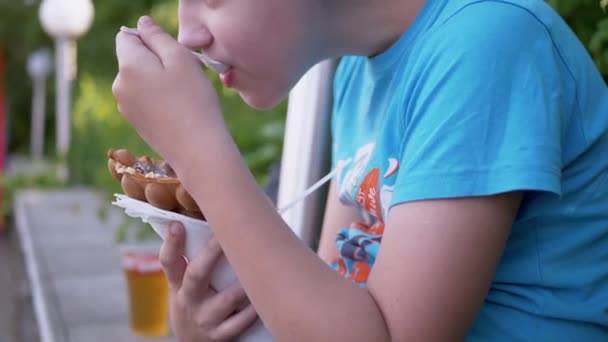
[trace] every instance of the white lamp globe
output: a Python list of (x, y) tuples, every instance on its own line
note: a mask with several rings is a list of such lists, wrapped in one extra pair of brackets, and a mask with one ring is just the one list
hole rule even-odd
[(90, 27), (92, 23), (94, 11), (93, 3), (89, 0), (43, 0), (39, 9), (39, 16), (43, 29), (51, 36), (57, 38), (76, 38), (84, 34)]
[(51, 72), (52, 68), (52, 59), (49, 51), (45, 49), (42, 49), (37, 51), (30, 55), (27, 62), (27, 70), (30, 77), (35, 78), (45, 77)]

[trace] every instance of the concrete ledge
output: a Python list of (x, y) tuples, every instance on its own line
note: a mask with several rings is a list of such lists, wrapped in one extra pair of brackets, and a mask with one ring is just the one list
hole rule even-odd
[[(16, 230), (18, 234), (31, 291), (31, 296), (41, 342), (136, 341), (147, 341), (131, 334), (129, 328), (126, 284), (120, 262), (119, 246), (113, 242), (112, 235), (124, 218), (122, 211), (112, 207), (97, 193), (89, 189), (75, 188), (50, 191), (27, 190), (17, 194), (14, 209)], [(106, 219), (101, 220), (97, 212), (105, 206), (107, 211)], [(158, 342), (175, 341), (171, 338), (153, 340)]]
[(37, 261), (38, 260), (35, 249), (32, 242), (31, 230), (26, 209), (29, 201), (29, 193), (21, 193), (16, 196), (15, 203), (15, 222), (17, 231), (20, 237), (20, 242), (27, 274), (30, 282), (30, 287), (32, 294), (32, 300), (34, 311), (38, 325), (38, 330), (41, 342), (50, 342), (61, 341), (56, 339), (56, 335), (51, 326), (51, 320), (49, 316), (49, 306), (48, 299), (43, 290), (42, 283), (40, 276), (40, 267)]

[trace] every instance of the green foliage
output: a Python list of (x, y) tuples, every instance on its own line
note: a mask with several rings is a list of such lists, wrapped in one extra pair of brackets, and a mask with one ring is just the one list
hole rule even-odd
[(114, 241), (117, 243), (121, 243), (141, 241), (155, 239), (159, 238), (154, 231), (149, 226), (138, 219), (132, 218), (125, 215), (121, 223), (116, 230), (114, 236)]
[(144, 154), (157, 157), (137, 135), (131, 127), (123, 120), (121, 115), (117, 112), (116, 105), (111, 93), (111, 80), (97, 79), (89, 74), (82, 74), (79, 84), (79, 91), (80, 95), (75, 102), (73, 116), (73, 141), (68, 158), (70, 169), (71, 182), (75, 183), (92, 185), (107, 191), (109, 195), (116, 192), (121, 192), (119, 184), (112, 178), (107, 167), (107, 160), (106, 153), (109, 148), (128, 148), (138, 154)]
[(54, 170), (49, 169), (45, 171), (37, 173), (22, 173), (12, 176), (4, 176), (0, 177), (0, 183), (2, 187), (3, 194), (2, 208), (2, 216), (7, 217), (11, 215), (14, 207), (15, 195), (18, 191), (26, 189), (53, 189), (65, 186), (65, 182), (59, 178)]
[[(9, 148), (14, 151), (27, 151), (29, 142), (31, 95), (31, 83), (26, 72), (26, 64), (28, 55), (40, 47), (44, 46), (48, 47), (52, 46), (50, 39), (42, 32), (38, 19), (36, 6), (26, 6), (22, 0), (0, 0), (0, 49), (4, 52), (7, 62), (6, 67), (5, 86), (7, 94), (7, 104), (9, 114), (7, 126), (10, 134)], [(53, 120), (49, 117), (46, 127), (52, 127)], [(49, 140), (54, 139), (53, 131), (46, 135)], [(49, 100), (53, 98), (53, 87), (50, 88)], [(48, 106), (54, 105), (52, 99)]]
[(607, 81), (608, 79), (608, 18), (602, 9), (608, 4), (608, 0), (602, 0), (601, 2), (597, 0), (548, 0), (547, 2), (557, 10), (585, 45), (602, 73)]

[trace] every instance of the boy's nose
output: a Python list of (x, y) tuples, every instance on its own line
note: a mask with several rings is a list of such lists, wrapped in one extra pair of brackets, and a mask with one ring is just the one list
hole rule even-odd
[(184, 1), (180, 0), (178, 3), (178, 9), (179, 25), (178, 40), (181, 44), (191, 49), (204, 49), (209, 47), (213, 41), (213, 36), (205, 23), (205, 17), (206, 9), (205, 7), (206, 1)]
[(210, 46), (213, 41), (213, 37), (211, 33), (207, 28), (203, 26), (189, 27), (185, 25), (180, 25), (179, 30), (178, 37), (178, 41), (183, 45), (191, 49), (204, 49)]

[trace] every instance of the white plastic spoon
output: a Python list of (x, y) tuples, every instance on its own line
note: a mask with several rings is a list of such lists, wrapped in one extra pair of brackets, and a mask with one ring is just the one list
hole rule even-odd
[[(215, 60), (208, 56), (204, 52), (200, 53), (190, 50), (193, 55), (200, 61), (208, 67), (216, 72), (220, 74), (225, 73), (230, 67), (225, 64)], [(119, 29), (123, 32), (139, 36), (139, 31), (136, 29), (123, 26)]]

